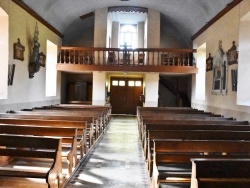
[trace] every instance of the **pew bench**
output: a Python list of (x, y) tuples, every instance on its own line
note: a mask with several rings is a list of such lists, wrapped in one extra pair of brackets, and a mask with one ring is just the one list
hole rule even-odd
[(221, 141), (225, 140), (246, 141), (250, 141), (250, 128), (249, 131), (243, 131), (223, 130), (202, 130), (201, 131), (202, 127), (201, 125), (200, 130), (171, 130), (159, 131), (149, 130), (148, 132), (147, 143), (144, 147), (145, 158), (146, 162), (146, 166), (148, 166), (148, 168), (150, 176), (151, 176), (152, 172), (152, 164), (153, 144), (154, 140), (177, 140), (221, 140)]
[[(142, 146), (146, 146), (144, 145), (147, 144), (148, 131), (153, 130), (157, 131), (157, 130), (161, 131), (174, 130), (225, 130), (244, 131), (248, 131), (250, 130), (250, 126), (242, 124), (243, 125), (239, 125), (237, 121), (228, 121), (228, 124), (227, 124), (223, 121), (217, 121), (217, 123), (212, 125), (210, 121), (199, 121), (199, 123), (195, 123), (187, 121), (181, 121), (183, 122), (178, 124), (172, 123), (174, 124), (162, 123), (150, 123), (144, 124), (142, 130), (140, 134), (140, 137), (142, 142)], [(234, 124), (235, 122), (235, 126)]]
[(160, 117), (154, 118), (156, 117), (149, 118), (145, 117), (143, 120), (143, 124), (139, 125), (138, 126), (139, 132), (142, 140), (142, 135), (141, 135), (144, 131), (144, 125), (147, 124), (174, 124), (176, 125), (183, 124), (187, 125), (192, 124), (234, 124), (232, 125), (240, 124), (244, 125), (249, 123), (246, 121), (238, 121), (231, 119), (233, 118), (215, 117), (204, 117), (196, 118), (189, 116), (185, 117), (174, 118), (170, 117)]
[(30, 116), (30, 118), (35, 117), (35, 119), (57, 119), (68, 120), (87, 121), (88, 124), (92, 124), (93, 126), (94, 133), (93, 138), (91, 141), (92, 144), (95, 139), (96, 141), (99, 136), (100, 136), (100, 124), (99, 115), (97, 114), (84, 114), (80, 112), (79, 113), (72, 111), (62, 111), (64, 112), (59, 111), (55, 112), (44, 110), (40, 111), (10, 111), (4, 115), (5, 114), (0, 114), (0, 118), (1, 117), (7, 116), (7, 114), (14, 115), (18, 117), (22, 117), (22, 119), (25, 115), (26, 117)]
[(25, 117), (20, 117), (10, 116), (13, 118), (1, 118), (0, 116), (0, 123), (5, 124), (10, 124), (23, 125), (30, 126), (28, 125), (35, 126), (51, 127), (66, 128), (76, 128), (77, 130), (77, 149), (78, 149), (80, 153), (78, 159), (79, 160), (86, 154), (87, 150), (88, 147), (89, 149), (91, 145), (88, 144), (87, 141), (90, 142), (93, 138), (92, 127), (87, 124), (87, 122), (83, 121), (81, 121), (60, 120), (38, 119), (25, 119)]
[(63, 169), (63, 175), (64, 173), (65, 177), (69, 177), (71, 173), (72, 173), (78, 162), (77, 155), (77, 129), (75, 128), (67, 128), (61, 127), (63, 128), (49, 127), (43, 127), (28, 125), (29, 126), (22, 125), (4, 124), (0, 124), (0, 134), (17, 135), (24, 136), (22, 135), (29, 136), (36, 136), (57, 138), (61, 138), (62, 140), (62, 151), (61, 155), (64, 162), (61, 167), (66, 167), (66, 168), (65, 172)]
[(235, 158), (227, 159), (219, 158), (215, 159), (209, 158), (191, 158), (192, 164), (191, 187), (192, 188), (217, 188), (221, 187), (226, 188), (230, 188), (234, 187), (241, 188), (246, 187), (244, 188), (250, 187), (250, 158)]
[[(221, 141), (215, 140), (217, 141), (199, 140), (188, 140), (182, 141), (178, 140), (154, 140), (154, 150), (153, 169), (152, 184), (151, 184), (153, 188), (157, 188), (161, 185), (159, 184), (178, 183), (191, 184), (191, 175), (192, 167), (191, 158), (187, 157), (187, 161), (183, 163), (179, 164), (178, 160), (174, 158), (168, 163), (162, 163), (158, 158), (159, 154), (180, 155), (190, 155), (202, 156), (203, 158), (212, 156), (213, 157), (224, 157), (226, 154), (226, 157), (244, 156), (245, 158), (249, 158), (250, 148), (250, 142), (246, 141)], [(177, 173), (173, 173), (178, 169)]]
[[(32, 186), (38, 188), (42, 187), (53, 188), (60, 188), (63, 182), (62, 173), (61, 150), (62, 146), (61, 143), (61, 139), (39, 137), (21, 136), (0, 135), (0, 154), (1, 158), (0, 175), (0, 186), (15, 188), (32, 187)], [(16, 165), (13, 161), (24, 161), (20, 165), (16, 162)], [(46, 166), (43, 165), (44, 161), (46, 162)], [(35, 182), (34, 180), (40, 180)], [(28, 161), (26, 164), (25, 161)]]

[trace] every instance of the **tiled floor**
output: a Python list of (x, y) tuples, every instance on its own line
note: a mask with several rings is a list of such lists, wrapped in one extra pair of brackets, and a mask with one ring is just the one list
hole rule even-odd
[(141, 144), (138, 135), (138, 131), (135, 116), (113, 116), (111, 122), (107, 131), (103, 136), (98, 144), (94, 148), (88, 157), (85, 161), (79, 168), (75, 175), (68, 184), (67, 187), (73, 188), (78, 187), (101, 188), (149, 188), (149, 180), (146, 169), (144, 164)]

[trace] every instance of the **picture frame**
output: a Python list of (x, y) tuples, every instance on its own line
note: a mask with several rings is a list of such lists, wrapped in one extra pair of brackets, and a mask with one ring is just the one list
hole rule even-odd
[(46, 56), (42, 53), (44, 52), (40, 52), (39, 55), (39, 65), (43, 67), (45, 67), (46, 61)]
[(15, 70), (15, 64), (9, 64), (8, 73), (8, 86), (13, 85), (13, 82)]
[(23, 61), (24, 59), (24, 55), (25, 47), (20, 43), (20, 39), (18, 37), (18, 41), (16, 44), (15, 42), (13, 46), (14, 48), (14, 57), (12, 58)]
[(228, 65), (238, 64), (238, 53), (237, 48), (235, 44), (235, 41), (233, 41), (233, 43), (232, 47), (228, 50), (227, 55), (227, 57)]
[(219, 46), (213, 60), (213, 75), (212, 90), (212, 94), (219, 95), (227, 95), (227, 91), (228, 75), (228, 68), (227, 55), (224, 51), (222, 47), (222, 41), (219, 41)]
[(206, 71), (212, 71), (213, 69), (213, 57), (211, 57), (211, 53), (209, 53), (209, 55), (207, 59), (206, 60)]

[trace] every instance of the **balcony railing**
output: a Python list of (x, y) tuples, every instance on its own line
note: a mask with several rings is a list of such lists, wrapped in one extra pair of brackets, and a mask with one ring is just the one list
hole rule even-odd
[(118, 70), (125, 71), (129, 70), (136, 71), (137, 69), (142, 70), (157, 70), (162, 70), (163, 67), (167, 68), (168, 67), (175, 67), (189, 68), (189, 73), (191, 67), (194, 70), (190, 73), (197, 73), (195, 66), (195, 61), (193, 55), (197, 51), (193, 49), (174, 49), (152, 48), (123, 49), (117, 48), (94, 48), (72, 47), (58, 47), (58, 65), (62, 67), (64, 65), (81, 65), (86, 67), (90, 70), (90, 65), (103, 68), (105, 65), (105, 70)]

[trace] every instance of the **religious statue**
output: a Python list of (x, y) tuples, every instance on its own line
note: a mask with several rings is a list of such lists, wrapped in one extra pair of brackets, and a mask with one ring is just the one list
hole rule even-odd
[(40, 61), (39, 63), (40, 56), (39, 52), (40, 44), (38, 41), (38, 37), (39, 33), (38, 28), (36, 23), (36, 27), (34, 35), (34, 45), (31, 57), (29, 64), (29, 78), (33, 78), (35, 73), (39, 71), (40, 69)]

